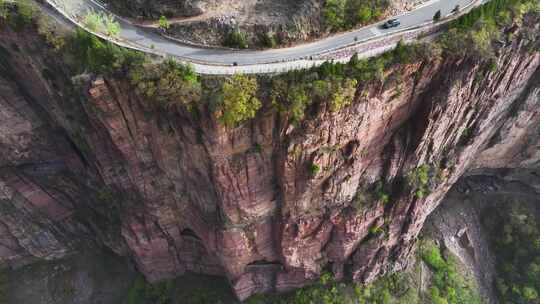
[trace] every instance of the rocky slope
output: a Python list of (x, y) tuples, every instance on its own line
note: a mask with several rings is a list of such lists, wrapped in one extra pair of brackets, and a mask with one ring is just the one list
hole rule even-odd
[(140, 0), (134, 1), (114, 0), (112, 1), (106, 1), (111, 7), (113, 9), (124, 15), (135, 17), (149, 18), (156, 19), (163, 15), (170, 17), (175, 16), (181, 16), (186, 17), (199, 15), (205, 12), (207, 7), (218, 1), (212, 0), (162, 0), (154, 1)]
[[(325, 104), (312, 105), (304, 123), (293, 125), (266, 101), (256, 118), (236, 128), (226, 128), (217, 121), (208, 104), (201, 104), (195, 112), (179, 107), (158, 111), (137, 95), (124, 77), (74, 76), (32, 28), (14, 32), (7, 27), (0, 29), (0, 263), (13, 267), (41, 259), (54, 260), (78, 249), (78, 243), (105, 245), (118, 254), (132, 258), (139, 269), (151, 282), (192, 272), (226, 276), (241, 300), (254, 293), (289, 290), (310, 283), (326, 268), (338, 278), (345, 276), (368, 282), (383, 273), (404, 268), (423, 223), (451, 187), (470, 166), (489, 166), (493, 153), (510, 152), (516, 165), (538, 162), (538, 137), (524, 137), (537, 131), (540, 121), (538, 90), (540, 57), (537, 20), (531, 21), (497, 50), (498, 69), (490, 69), (484, 61), (454, 56), (441, 59), (432, 58), (386, 71), (386, 81), (359, 83), (353, 104), (335, 112)], [(428, 181), (418, 177), (427, 171)], [(321, 172), (309, 170), (315, 164)]]
[[(156, 19), (163, 15), (170, 17), (188, 17), (195, 16), (207, 13), (236, 12), (236, 14), (250, 12), (265, 12), (275, 16), (285, 12), (296, 5), (311, 5), (320, 6), (323, 0), (271, 1), (266, 0), (260, 1), (253, 1), (249, 0), (245, 1), (233, 0), (157, 0), (153, 1), (145, 0), (105, 0), (111, 7), (123, 15), (134, 17), (139, 17), (151, 19)], [(408, 10), (426, 0), (391, 0), (392, 7), (397, 11)], [(268, 9), (275, 9), (273, 11)]]

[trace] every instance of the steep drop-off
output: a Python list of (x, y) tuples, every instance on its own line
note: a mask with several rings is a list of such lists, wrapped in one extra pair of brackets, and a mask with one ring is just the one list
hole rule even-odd
[(16, 32), (7, 27), (0, 29), (0, 250), (0, 263), (15, 266), (43, 259), (56, 259), (76, 250), (81, 242), (105, 246), (134, 260), (137, 267), (151, 282), (191, 272), (227, 276), (240, 299), (255, 293), (291, 290), (317, 278), (327, 268), (338, 278), (345, 276), (366, 282), (385, 272), (406, 267), (416, 238), (425, 220), (455, 182), (487, 147), (476, 167), (490, 166), (492, 155), (508, 150), (515, 165), (538, 162), (538, 148), (540, 55), (538, 51), (538, 21), (533, 19), (520, 30), (515, 29), (509, 42), (497, 48), (497, 69), (480, 60), (468, 57), (426, 58), (417, 63), (397, 66), (385, 73), (385, 81), (359, 82), (353, 103), (335, 112), (325, 103), (311, 105), (305, 120), (295, 125), (272, 107), (267, 92), (262, 94), (263, 107), (255, 118), (236, 128), (225, 128), (217, 119), (206, 102), (191, 111), (177, 105), (164, 110), (149, 105), (122, 76), (74, 76), (32, 28)]

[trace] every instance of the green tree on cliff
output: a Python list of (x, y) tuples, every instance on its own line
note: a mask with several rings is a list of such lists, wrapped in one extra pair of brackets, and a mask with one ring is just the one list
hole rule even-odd
[(342, 28), (345, 24), (346, 0), (327, 0), (322, 11), (324, 20), (326, 26), (332, 30), (338, 30)]
[(219, 115), (219, 120), (228, 127), (233, 127), (246, 120), (254, 117), (256, 113), (262, 105), (260, 101), (256, 96), (258, 89), (258, 84), (256, 78), (239, 74), (238, 73), (224, 82), (222, 88), (222, 97), (221, 112)]
[(130, 83), (134, 85), (138, 93), (142, 94), (146, 99), (161, 107), (168, 107), (176, 105), (183, 105), (189, 107), (198, 102), (201, 96), (201, 86), (196, 74), (191, 66), (179, 63), (172, 59), (168, 59), (157, 65), (142, 65), (132, 68), (129, 73)]

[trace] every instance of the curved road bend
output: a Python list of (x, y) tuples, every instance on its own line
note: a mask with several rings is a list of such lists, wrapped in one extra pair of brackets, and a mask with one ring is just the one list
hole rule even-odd
[[(229, 50), (198, 47), (183, 44), (167, 39), (148, 29), (136, 26), (120, 18), (117, 19), (121, 27), (119, 39), (129, 41), (132, 46), (139, 46), (145, 49), (153, 49), (165, 54), (179, 57), (183, 60), (212, 65), (231, 65), (235, 62), (239, 65), (253, 65), (303, 59), (322, 53), (352, 44), (356, 40), (360, 43), (365, 40), (391, 34), (407, 28), (418, 26), (431, 21), (437, 10), (441, 10), (443, 16), (449, 15), (456, 5), (463, 8), (468, 6), (476, 0), (436, 0), (411, 11), (396, 17), (401, 21), (400, 27), (389, 29), (381, 29), (381, 22), (349, 32), (337, 34), (317, 41), (287, 48), (264, 50)], [(110, 13), (106, 8), (90, 0), (47, 0), (63, 8), (65, 14), (73, 16), (84, 16), (88, 10), (93, 10), (97, 12)]]

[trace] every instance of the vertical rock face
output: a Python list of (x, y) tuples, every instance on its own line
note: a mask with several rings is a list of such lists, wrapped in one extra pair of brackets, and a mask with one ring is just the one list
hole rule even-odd
[[(42, 46), (33, 42), (29, 33), (2, 32), (3, 43), (0, 47), (0, 126), (0, 216), (1, 262), (13, 265), (30, 262), (35, 259), (52, 259), (64, 256), (71, 251), (76, 242), (87, 239), (98, 239), (120, 251), (121, 242), (109, 238), (112, 234), (106, 235), (116, 224), (111, 222), (111, 207), (100, 205), (97, 199), (95, 170), (91, 169), (72, 140), (81, 140), (80, 130), (72, 124), (75, 119), (72, 115), (78, 108), (67, 106), (75, 100), (72, 93), (65, 85), (69, 81), (64, 77), (67, 73), (49, 56), (44, 56)], [(96, 235), (96, 223), (105, 228), (102, 235)], [(20, 39), (26, 33), (28, 40)]]
[[(385, 83), (360, 83), (353, 104), (333, 113), (325, 104), (313, 105), (302, 125), (292, 126), (269, 106), (261, 110), (256, 118), (235, 129), (225, 129), (203, 105), (196, 116), (184, 109), (155, 110), (134, 93), (126, 80), (113, 77), (91, 79), (76, 87), (54, 55), (45, 53), (30, 33), (14, 33), (3, 29), (0, 50), (0, 262), (11, 265), (61, 257), (75, 249), (78, 242), (89, 241), (112, 248), (116, 253), (132, 257), (140, 271), (153, 281), (193, 272), (227, 276), (241, 300), (258, 292), (284, 291), (307, 284), (327, 268), (339, 278), (345, 276), (366, 282), (387, 271), (405, 267), (414, 242), (426, 218), (457, 179), (483, 150), (475, 166), (485, 166), (502, 151), (524, 151), (521, 164), (532, 162), (537, 152), (524, 137), (539, 130), (538, 84), (540, 59), (537, 36), (530, 42), (520, 39), (498, 50), (498, 67), (494, 72), (481, 62), (466, 58), (429, 59), (389, 71)], [(428, 181), (417, 177), (425, 172)]]

